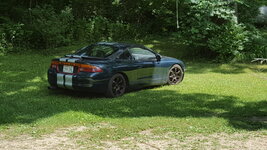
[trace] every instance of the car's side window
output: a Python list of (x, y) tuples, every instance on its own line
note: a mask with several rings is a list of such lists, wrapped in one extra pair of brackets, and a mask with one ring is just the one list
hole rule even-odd
[(114, 49), (112, 47), (108, 46), (103, 46), (99, 45), (94, 47), (90, 50), (92, 51), (89, 51), (88, 55), (91, 56), (98, 57), (102, 57), (104, 58), (111, 55), (114, 51)]
[(118, 58), (118, 59), (125, 60), (131, 60), (132, 58), (132, 57), (128, 50), (124, 51)]
[(139, 60), (144, 61), (154, 60), (156, 59), (156, 55), (152, 52), (148, 50), (140, 48), (130, 48), (129, 51), (135, 60)]

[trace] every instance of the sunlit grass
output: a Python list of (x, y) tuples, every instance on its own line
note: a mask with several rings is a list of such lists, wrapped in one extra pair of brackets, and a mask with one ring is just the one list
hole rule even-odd
[[(267, 65), (245, 64), (212, 64), (206, 63), (186, 62), (187, 69), (184, 81), (181, 84), (173, 86), (163, 86), (150, 89), (145, 89), (128, 93), (121, 97), (112, 99), (105, 98), (100, 95), (94, 95), (78, 92), (61, 90), (57, 91), (50, 91), (46, 88), (48, 87), (46, 72), (52, 58), (62, 53), (71, 52), (68, 50), (54, 54), (46, 56), (37, 54), (27, 55), (17, 55), (1, 56), (0, 101), (0, 132), (10, 135), (30, 134), (36, 136), (52, 132), (57, 129), (74, 126), (85, 126), (90, 128), (82, 133), (74, 133), (70, 136), (74, 137), (79, 136), (87, 137), (89, 134), (91, 140), (111, 140), (118, 139), (129, 136), (140, 136), (139, 132), (144, 130), (153, 129), (154, 134), (159, 135), (170, 132), (180, 132), (186, 134), (224, 132), (228, 133), (237, 132), (249, 132), (253, 130), (262, 130), (266, 131), (266, 123), (250, 121), (252, 117), (267, 117)], [(174, 50), (165, 54), (175, 53)]]

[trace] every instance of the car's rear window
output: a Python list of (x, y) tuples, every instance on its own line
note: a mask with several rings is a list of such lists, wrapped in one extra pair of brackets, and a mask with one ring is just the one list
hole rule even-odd
[(90, 57), (93, 57), (106, 58), (110, 56), (116, 52), (118, 50), (112, 46), (108, 45), (91, 45), (93, 46), (89, 46), (81, 49), (76, 52), (75, 55)]

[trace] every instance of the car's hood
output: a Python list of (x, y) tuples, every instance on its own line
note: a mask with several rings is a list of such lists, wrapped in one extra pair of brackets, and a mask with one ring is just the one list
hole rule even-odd
[(161, 61), (170, 62), (176, 62), (176, 63), (181, 65), (181, 66), (185, 71), (185, 66), (184, 62), (178, 59), (172, 57), (162, 56), (161, 57)]
[(178, 59), (171, 57), (165, 56), (161, 56), (161, 60), (164, 61), (177, 61)]

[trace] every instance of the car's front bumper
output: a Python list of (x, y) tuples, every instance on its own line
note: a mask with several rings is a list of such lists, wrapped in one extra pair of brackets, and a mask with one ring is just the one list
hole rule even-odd
[(101, 73), (85, 73), (71, 74), (57, 73), (55, 69), (49, 69), (48, 72), (48, 81), (52, 89), (53, 88), (62, 88), (66, 89), (77, 90), (93, 92), (97, 92), (102, 93), (106, 92), (108, 86), (109, 78), (108, 78)]

